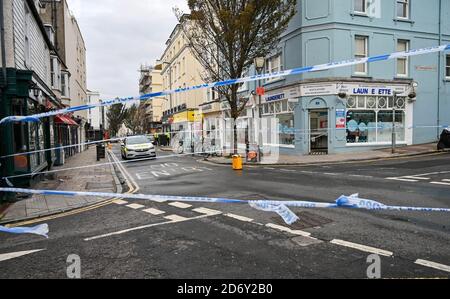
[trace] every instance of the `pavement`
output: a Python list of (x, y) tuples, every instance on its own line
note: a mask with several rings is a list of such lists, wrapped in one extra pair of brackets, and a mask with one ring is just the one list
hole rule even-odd
[[(268, 156), (260, 163), (256, 163), (244, 162), (244, 164), (251, 165), (303, 165), (329, 163), (354, 162), (372, 160), (388, 159), (402, 157), (432, 154), (438, 152), (436, 143), (431, 143), (428, 144), (398, 147), (395, 154), (392, 154), (392, 149), (382, 149), (362, 152), (333, 154), (325, 155), (292, 155), (280, 154), (276, 157)], [(218, 164), (227, 165), (231, 165), (231, 159), (224, 157), (208, 157), (207, 161)]]
[[(187, 279), (222, 278), (226, 279), (305, 278), (367, 278), (369, 256), (376, 253), (380, 258), (381, 278), (450, 278), (450, 222), (448, 214), (419, 212), (372, 211), (345, 209), (292, 209), (301, 219), (289, 227), (275, 214), (256, 210), (247, 205), (170, 202), (154, 202), (142, 200), (115, 200), (110, 204), (82, 212), (46, 220), (50, 228), (49, 240), (35, 236), (0, 234), (0, 278), (67, 278), (68, 258), (75, 255), (81, 259), (81, 278), (172, 278)], [(425, 156), (401, 157), (395, 159), (323, 165), (245, 167), (244, 171), (234, 171), (229, 167), (203, 162), (201, 158), (189, 156), (175, 157), (171, 154), (159, 151), (157, 160), (141, 161), (128, 161), (121, 165), (121, 171), (136, 193), (164, 195), (222, 197), (248, 200), (263, 199), (332, 202), (343, 194), (360, 193), (361, 197), (373, 199), (389, 205), (419, 206), (449, 208), (450, 176), (450, 153), (436, 153)], [(112, 151), (120, 160), (120, 148), (116, 145)], [(39, 219), (26, 225), (42, 223)]]
[[(68, 159), (65, 165), (53, 168), (54, 171), (59, 171), (50, 176), (48, 174), (45, 179), (39, 182), (33, 189), (44, 190), (60, 190), (98, 192), (121, 192), (121, 185), (115, 173), (114, 168), (110, 165), (101, 165), (105, 163), (104, 159), (98, 162), (96, 159), (96, 151), (95, 146)], [(95, 205), (107, 201), (103, 198), (81, 197), (72, 197), (68, 198), (53, 196), (32, 195), (34, 196), (16, 202), (0, 205), (0, 224), (6, 224), (38, 218), (66, 212)], [(98, 167), (94, 167), (75, 169), (64, 171), (64, 169), (82, 167), (87, 165), (99, 165)], [(106, 162), (110, 160), (108, 156)]]

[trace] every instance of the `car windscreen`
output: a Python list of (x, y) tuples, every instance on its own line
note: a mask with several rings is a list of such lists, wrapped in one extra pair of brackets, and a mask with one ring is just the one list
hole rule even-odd
[(141, 136), (139, 137), (128, 138), (126, 142), (129, 145), (134, 145), (150, 143), (150, 140), (146, 137)]

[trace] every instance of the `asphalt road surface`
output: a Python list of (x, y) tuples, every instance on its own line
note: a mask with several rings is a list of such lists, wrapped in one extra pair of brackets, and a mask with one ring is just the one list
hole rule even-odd
[[(275, 214), (256, 210), (247, 205), (221, 204), (194, 204), (138, 201), (118, 201), (102, 207), (73, 215), (46, 221), (50, 227), (50, 240), (29, 236), (0, 235), (0, 278), (67, 278), (68, 255), (80, 256), (82, 278), (328, 278), (367, 278), (369, 256), (375, 253), (381, 257), (381, 278), (450, 278), (450, 216), (444, 213), (371, 211), (342, 209), (292, 209), (302, 220), (289, 227)], [(122, 165), (138, 189), (136, 193), (166, 195), (221, 197), (240, 199), (304, 200), (322, 202), (334, 202), (339, 196), (358, 193), (364, 198), (376, 200), (388, 205), (450, 208), (450, 154), (444, 154), (385, 161), (297, 167), (248, 167), (242, 172), (233, 171), (230, 167), (204, 163), (200, 157), (184, 156), (175, 158), (172, 153), (158, 152), (158, 160), (130, 162)], [(120, 160), (119, 149), (114, 147), (114, 152)]]

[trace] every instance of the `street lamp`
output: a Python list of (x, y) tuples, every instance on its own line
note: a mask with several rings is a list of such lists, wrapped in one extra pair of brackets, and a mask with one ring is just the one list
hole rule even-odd
[[(258, 106), (259, 116), (259, 123), (258, 146), (259, 150), (258, 159), (260, 163), (261, 161), (261, 154), (263, 145), (262, 130), (262, 97), (260, 92), (258, 96), (259, 100)], [(264, 69), (265, 65), (265, 57), (256, 57), (254, 61), (255, 68), (258, 75), (261, 75)], [(259, 79), (258, 82), (258, 87), (261, 87), (261, 79)]]

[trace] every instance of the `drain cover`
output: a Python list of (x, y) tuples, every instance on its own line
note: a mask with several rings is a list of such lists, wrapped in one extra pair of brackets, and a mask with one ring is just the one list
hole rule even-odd
[[(296, 213), (300, 220), (293, 224), (288, 227), (294, 230), (301, 230), (309, 228), (319, 227), (332, 223), (333, 221), (327, 218), (308, 212), (299, 212), (301, 213)], [(286, 226), (286, 223), (279, 217), (275, 217), (271, 219), (274, 223), (279, 225)]]

